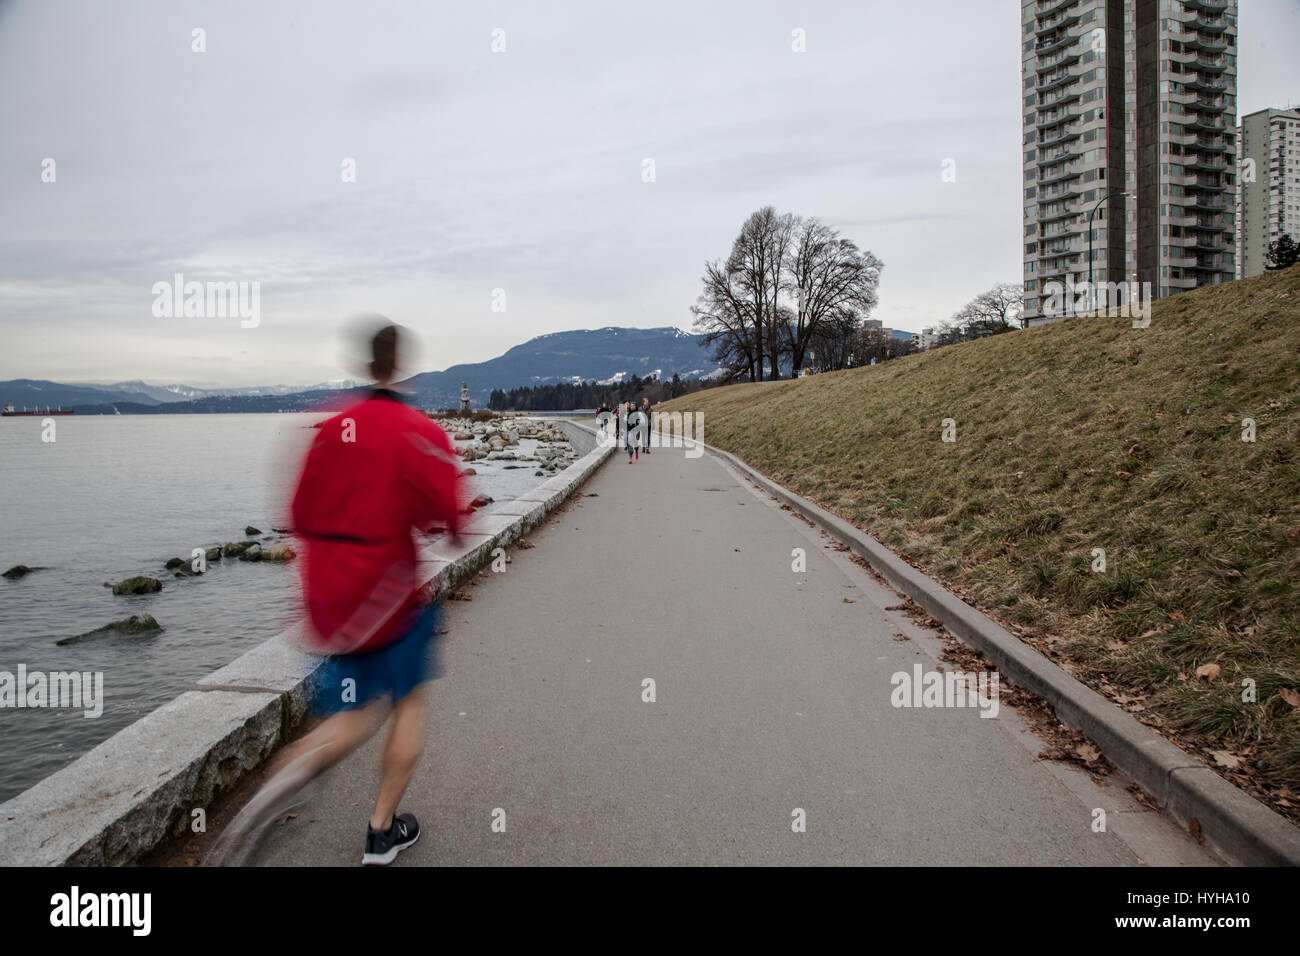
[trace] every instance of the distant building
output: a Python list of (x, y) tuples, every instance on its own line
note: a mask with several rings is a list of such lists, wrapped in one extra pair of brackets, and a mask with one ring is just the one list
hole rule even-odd
[(933, 327), (926, 327), (921, 332), (912, 334), (910, 338), (911, 345), (918, 350), (927, 350), (935, 347), (938, 343), (938, 338), (934, 331)]
[(1090, 280), (1090, 213), (1092, 278), (1095, 283), (1148, 283), (1153, 299), (1235, 278), (1237, 1), (1230, 0), (1027, 0), (1022, 5), (1023, 233), (1024, 318), (1029, 325), (1057, 318), (1051, 293)]
[(1238, 130), (1238, 146), (1242, 164), (1242, 175), (1237, 198), (1237, 276), (1244, 279), (1265, 272), (1267, 246), (1286, 233), (1300, 243), (1300, 109), (1266, 109), (1244, 116)]

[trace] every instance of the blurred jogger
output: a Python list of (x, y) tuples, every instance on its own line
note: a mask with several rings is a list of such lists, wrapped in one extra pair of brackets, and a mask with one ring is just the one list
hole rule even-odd
[(323, 423), (304, 461), (291, 507), (293, 527), (301, 546), (301, 568), (305, 602), (304, 638), (310, 650), (328, 655), (315, 677), (314, 711), (326, 720), (279, 756), (275, 773), (229, 825), (207, 862), (234, 865), (249, 858), (269, 824), (304, 799), (304, 786), (370, 738), (391, 716), (377, 798), (369, 822), (362, 858), (363, 864), (387, 864), (420, 836), (415, 816), (397, 810), (424, 746), (430, 649), (438, 618), (437, 606), (422, 604), (413, 530), (428, 531), (435, 523), (450, 531), (455, 542), (461, 529), (465, 482), (454, 447), (442, 429), (390, 389), (398, 363), (398, 327), (386, 324), (371, 340), (373, 390), (361, 401)]

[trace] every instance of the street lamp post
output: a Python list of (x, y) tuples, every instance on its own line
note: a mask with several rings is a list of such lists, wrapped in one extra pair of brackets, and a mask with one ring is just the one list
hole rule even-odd
[(1121, 195), (1131, 198), (1133, 194), (1127, 191), (1111, 191), (1100, 198), (1094, 205), (1090, 211), (1088, 218), (1089, 248), (1088, 256), (1089, 272), (1089, 288), (1091, 307), (1092, 312), (1096, 313), (1096, 300), (1093, 270), (1093, 218), (1096, 212), (1104, 202), (1117, 195)]

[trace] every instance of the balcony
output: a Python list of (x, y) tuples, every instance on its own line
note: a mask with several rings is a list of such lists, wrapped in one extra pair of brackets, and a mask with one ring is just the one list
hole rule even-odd
[(1063, 31), (1079, 22), (1080, 18), (1080, 13), (1062, 11), (1062, 12), (1044, 17), (1039, 17), (1035, 30), (1036, 35), (1041, 43), (1046, 34), (1059, 30)]
[(1224, 38), (1196, 33), (1185, 35), (1182, 41), (1186, 50), (1201, 51), (1215, 54), (1224, 52), (1229, 48)]
[(1195, 91), (1226, 91), (1228, 86), (1226, 79), (1206, 73), (1196, 72), (1181, 75), (1181, 79), (1187, 89)]
[(1042, 17), (1049, 16), (1077, 1), (1075, 0), (1040, 0), (1036, 5), (1035, 12), (1037, 16)]
[(1072, 36), (1065, 30), (1060, 35), (1047, 38), (1040, 38), (1035, 47), (1035, 55), (1042, 56), (1063, 49), (1076, 42), (1077, 38)]
[(1050, 54), (1037, 56), (1035, 67), (1036, 72), (1042, 73), (1055, 67), (1067, 64), (1080, 59), (1081, 55), (1077, 49), (1063, 49)]
[(1073, 181), (1051, 189), (1040, 189), (1038, 195), (1041, 201), (1055, 199), (1059, 198), (1064, 199), (1075, 198), (1080, 195), (1080, 190), (1076, 182)]
[(1220, 34), (1227, 30), (1229, 25), (1225, 17), (1221, 16), (1207, 16), (1197, 15), (1189, 25), (1199, 31), (1205, 31), (1209, 33)]
[(1035, 124), (1040, 130), (1044, 127), (1068, 121), (1077, 121), (1081, 115), (1079, 108), (1075, 107), (1067, 107), (1045, 112), (1039, 111)]
[(1048, 213), (1040, 210), (1037, 217), (1038, 223), (1052, 223), (1077, 218), (1077, 211), (1070, 209), (1066, 209)]
[(1040, 108), (1058, 103), (1079, 99), (1081, 94), (1078, 90), (1071, 90), (1067, 88), (1055, 92), (1050, 94), (1044, 94), (1039, 96), (1039, 106)]
[(1040, 147), (1047, 147), (1070, 140), (1079, 138), (1081, 134), (1077, 125), (1070, 126), (1068, 125), (1059, 130), (1053, 130), (1046, 133), (1039, 132), (1039, 143)]
[[(1075, 179), (1079, 176), (1079, 162), (1066, 164), (1061, 168), (1054, 172), (1045, 169), (1040, 171), (1038, 182), (1041, 188), (1068, 180)], [(1047, 193), (1041, 193), (1045, 198)]]

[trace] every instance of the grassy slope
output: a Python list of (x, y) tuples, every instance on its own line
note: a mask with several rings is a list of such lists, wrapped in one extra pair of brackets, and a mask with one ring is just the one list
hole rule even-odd
[[(1300, 789), (1300, 714), (1278, 691), (1300, 688), (1300, 416), (1300, 271), (1296, 269), (1187, 293), (1154, 304), (1150, 328), (1133, 329), (1129, 318), (1081, 318), (799, 382), (725, 387), (678, 399), (660, 409), (704, 412), (704, 438), (864, 529), (1104, 693), (1214, 763), (1212, 749), (1244, 756), (1238, 770), (1218, 769), (1295, 817)], [(1258, 703), (1242, 702), (1242, 679), (1257, 682)], [(1196, 668), (1212, 662), (1223, 668), (1218, 679), (1196, 678)], [(940, 441), (944, 418), (956, 419), (956, 443)], [(1257, 422), (1257, 442), (1242, 442), (1242, 418)], [(1106, 549), (1107, 570), (1091, 572), (1093, 548)]]

